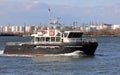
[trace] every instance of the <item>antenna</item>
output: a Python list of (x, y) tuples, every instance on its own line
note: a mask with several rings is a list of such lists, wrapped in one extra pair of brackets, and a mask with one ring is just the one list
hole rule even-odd
[(49, 20), (51, 23), (51, 9), (49, 7), (48, 12), (49, 16)]

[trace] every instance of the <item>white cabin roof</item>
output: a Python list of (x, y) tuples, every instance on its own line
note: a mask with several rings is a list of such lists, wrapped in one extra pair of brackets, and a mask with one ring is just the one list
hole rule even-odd
[(81, 31), (63, 31), (66, 33), (75, 32), (79, 32), (84, 33)]

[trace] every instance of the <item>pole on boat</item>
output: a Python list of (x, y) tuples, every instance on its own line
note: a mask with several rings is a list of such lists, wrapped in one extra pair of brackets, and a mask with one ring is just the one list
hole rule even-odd
[(49, 7), (48, 12), (49, 16), (49, 20), (51, 23), (51, 9)]
[(51, 22), (51, 9), (49, 7), (48, 12), (49, 20), (49, 24), (47, 28), (49, 31), (51, 24), (50, 26)]

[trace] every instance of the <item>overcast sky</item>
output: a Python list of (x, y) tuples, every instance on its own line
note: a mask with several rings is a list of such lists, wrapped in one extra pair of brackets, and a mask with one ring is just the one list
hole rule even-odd
[(15, 25), (21, 25), (25, 24), (36, 25), (43, 24), (47, 24), (49, 19), (48, 16), (48, 9), (51, 8), (51, 11), (52, 19), (58, 19), (56, 18), (60, 17), (60, 21), (65, 24), (70, 24), (74, 21), (76, 21), (80, 24), (85, 23), (85, 24), (96, 23), (107, 23), (116, 24), (120, 24), (120, 0), (0, 0), (0, 25), (6, 25), (10, 24)]

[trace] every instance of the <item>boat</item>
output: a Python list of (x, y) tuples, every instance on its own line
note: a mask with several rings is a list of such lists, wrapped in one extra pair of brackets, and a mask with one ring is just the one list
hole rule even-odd
[(72, 29), (74, 30), (67, 30), (63, 28), (59, 29), (58, 29), (54, 27), (50, 27), (55, 24), (61, 24), (57, 22), (59, 21), (53, 21), (49, 23), (47, 28), (40, 31), (36, 33), (31, 35), (33, 38), (34, 39), (30, 42), (14, 43), (7, 43), (6, 48), (5, 46), (4, 54), (13, 54), (30, 55), (38, 55), (55, 54), (60, 54), (71, 53), (77, 51), (81, 53), (81, 54), (90, 55), (94, 55), (97, 47), (98, 45), (97, 41), (94, 39), (93, 38), (87, 39), (83, 37), (83, 31)]
[(32, 55), (36, 55), (53, 54), (58, 54), (71, 53), (77, 51), (79, 51), (87, 55), (94, 55), (95, 52), (98, 45), (97, 41), (96, 40), (92, 38), (88, 40), (88, 39), (83, 38), (83, 33), (84, 32), (75, 30), (67, 31), (62, 31), (55, 29), (45, 29), (47, 30), (42, 30), (39, 32), (35, 34), (32, 34), (33, 40), (31, 42), (13, 43), (8, 43), (6, 47), (5, 46), (4, 54), (15, 54)]

